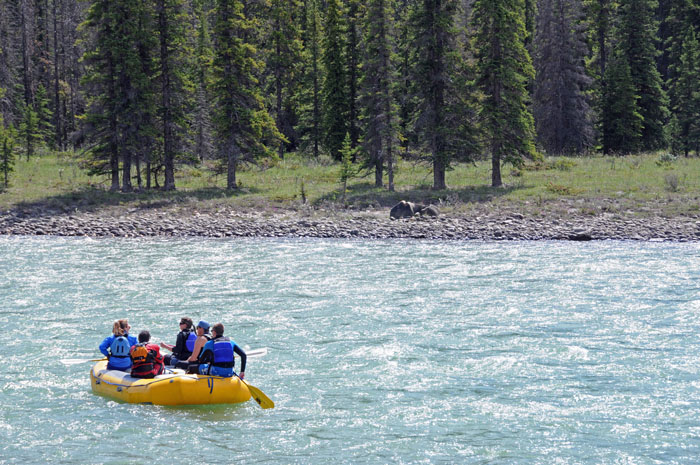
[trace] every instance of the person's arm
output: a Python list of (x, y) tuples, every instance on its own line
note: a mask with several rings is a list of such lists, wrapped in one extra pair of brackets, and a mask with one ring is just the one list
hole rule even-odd
[(108, 357), (109, 357), (109, 353), (107, 349), (111, 344), (113, 342), (114, 336), (107, 336), (109, 337), (105, 338), (99, 346), (99, 349), (102, 354)]
[(160, 343), (160, 347), (167, 350), (172, 351), (172, 349), (176, 346), (169, 344), (167, 344), (162, 341)]
[(207, 340), (205, 337), (198, 337), (195, 343), (192, 354), (187, 360), (189, 362), (195, 362), (198, 360), (201, 349), (204, 345)]
[(245, 375), (245, 371), (247, 359), (247, 355), (246, 354), (240, 347), (235, 344), (234, 343), (233, 348), (234, 352), (240, 356), (241, 360), (241, 367), (239, 375), (240, 379), (244, 379)]

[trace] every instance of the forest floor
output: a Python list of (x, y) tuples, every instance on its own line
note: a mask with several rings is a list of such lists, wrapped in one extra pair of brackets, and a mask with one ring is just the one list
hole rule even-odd
[[(571, 240), (610, 239), (700, 241), (700, 158), (673, 158), (661, 153), (622, 157), (550, 158), (521, 170), (503, 169), (504, 187), (490, 188), (490, 161), (456, 165), (447, 175), (448, 190), (431, 190), (432, 174), (426, 165), (398, 162), (394, 192), (372, 186), (373, 174), (351, 179), (344, 197), (339, 179), (339, 166), (326, 159), (311, 160), (291, 155), (270, 167), (247, 167), (238, 173), (239, 188), (232, 191), (224, 189), (225, 179), (202, 167), (185, 167), (178, 172), (175, 191), (137, 189), (131, 193), (109, 192), (106, 178), (89, 177), (72, 154), (49, 154), (17, 162), (9, 187), (0, 193), (0, 234), (112, 237), (165, 236), (229, 237), (234, 236), (471, 239), (496, 240), (529, 240), (556, 239)], [(437, 205), (441, 213), (437, 219), (415, 218), (396, 221), (389, 220), (389, 208), (401, 200)]]

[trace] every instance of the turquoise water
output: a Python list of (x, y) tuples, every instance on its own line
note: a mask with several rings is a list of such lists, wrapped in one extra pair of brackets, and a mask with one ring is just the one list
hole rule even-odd
[[(553, 242), (520, 243), (306, 240), (108, 240), (0, 237), (0, 406), (0, 463), (277, 463), (447, 463), (608, 464), (697, 463), (700, 452), (700, 245), (611, 242), (578, 244)], [(244, 348), (269, 348), (266, 356), (249, 360), (248, 379), (276, 402), (276, 409), (263, 411), (252, 401), (241, 405), (181, 408), (120, 404), (90, 393), (89, 363), (65, 365), (59, 360), (100, 357), (96, 347), (110, 332), (112, 320), (127, 316), (134, 330), (149, 329), (156, 340), (173, 341), (182, 315), (225, 323), (228, 335)]]

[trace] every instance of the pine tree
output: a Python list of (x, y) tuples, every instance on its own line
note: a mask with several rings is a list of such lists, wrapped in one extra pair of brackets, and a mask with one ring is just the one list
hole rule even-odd
[(37, 113), (31, 105), (24, 104), (22, 108), (22, 119), (19, 126), (19, 132), (24, 144), (24, 148), (26, 159), (28, 160), (34, 155), (37, 144), (42, 139), (42, 134), (40, 131), (40, 122)]
[(492, 166), (492, 187), (502, 186), (501, 171), (501, 162), (508, 162), (518, 166), (522, 165), (526, 157), (535, 157), (533, 117), (528, 109), (527, 83), (535, 76), (529, 55), (524, 45), (525, 33), (523, 0), (476, 0), (473, 6), (472, 23), (475, 30), (474, 44), (478, 69), (477, 83), (484, 96), (480, 113), (481, 124), (487, 140), (487, 148), (491, 152)]
[(215, 51), (213, 92), (216, 102), (217, 113), (215, 117), (220, 155), (226, 166), (227, 176), (227, 189), (237, 189), (236, 172), (239, 165), (245, 162), (253, 162), (262, 157), (274, 157), (274, 152), (268, 146), (277, 144), (282, 137), (265, 108), (263, 99), (259, 89), (257, 75), (261, 66), (256, 56), (257, 51), (254, 45), (247, 41), (251, 29), (254, 25), (253, 21), (246, 16), (243, 3), (238, 0), (217, 0), (215, 12), (216, 17), (214, 31), (216, 47)]
[(417, 106), (417, 95), (416, 84), (413, 79), (413, 71), (417, 57), (414, 49), (415, 31), (410, 20), (416, 16), (417, 0), (397, 0), (396, 16), (397, 42), (397, 73), (398, 77), (397, 98), (398, 112), (397, 116), (399, 130), (400, 146), (396, 149), (401, 151), (401, 155), (405, 158), (409, 158), (409, 153), (412, 147), (418, 147), (418, 137), (413, 130), (413, 119)]
[[(671, 108), (674, 120), (671, 132), (671, 144), (675, 152), (681, 152), (687, 157), (692, 149), (697, 150), (700, 145), (700, 46), (694, 26), (682, 20), (681, 25), (684, 30), (677, 30), (673, 40), (677, 42), (677, 46), (672, 48), (669, 55), (672, 59), (670, 68), (669, 91), (671, 99)], [(689, 17), (679, 9), (677, 18), (682, 19)]]
[(322, 85), (323, 81), (322, 68), (322, 42), (321, 19), (318, 9), (317, 0), (306, 0), (304, 9), (305, 27), (302, 32), (304, 65), (298, 96), (296, 99), (299, 103), (300, 122), (299, 127), (300, 149), (303, 153), (310, 146), (314, 158), (318, 158), (323, 139), (322, 130)]
[(125, 110), (131, 115), (130, 119), (124, 118), (122, 123), (126, 136), (123, 142), (125, 149), (122, 156), (123, 169), (122, 190), (127, 192), (132, 190), (131, 175), (132, 162), (135, 167), (138, 188), (142, 188), (141, 162), (146, 161), (147, 187), (150, 187), (150, 175), (156, 176), (158, 168), (165, 165), (161, 134), (157, 126), (158, 101), (157, 94), (162, 89), (157, 86), (157, 69), (158, 41), (155, 31), (156, 13), (154, 3), (135, 0), (126, 1), (123, 13), (134, 16), (139, 19), (130, 26), (124, 28), (124, 37), (134, 43), (134, 50), (126, 52), (128, 66), (124, 66), (121, 78), (121, 91), (126, 103)]
[(142, 153), (153, 154), (155, 145), (154, 117), (155, 113), (154, 90), (152, 86), (153, 71), (152, 52), (154, 46), (152, 30), (152, 11), (147, 3), (136, 0), (121, 0), (117, 1), (93, 0), (84, 27), (94, 35), (93, 46), (85, 55), (88, 71), (85, 82), (90, 85), (91, 97), (87, 118), (86, 134), (93, 140), (91, 174), (111, 174), (111, 190), (119, 190), (119, 164), (121, 160), (122, 191), (132, 191), (132, 162), (136, 164), (139, 175), (138, 164)]
[(446, 188), (445, 175), (451, 164), (457, 158), (463, 159), (472, 152), (473, 147), (471, 122), (466, 118), (472, 108), (469, 103), (470, 91), (464, 86), (465, 80), (464, 58), (457, 43), (458, 33), (455, 23), (459, 3), (452, 0), (425, 0), (417, 6), (411, 21), (415, 44), (416, 54), (411, 74), (414, 82), (416, 108), (414, 117), (413, 131), (417, 138), (418, 148), (425, 152), (433, 170), (433, 188), (437, 190)]
[(638, 106), (639, 114), (643, 117), (640, 150), (655, 150), (665, 147), (666, 143), (664, 131), (664, 127), (668, 119), (667, 98), (661, 82), (661, 77), (656, 65), (657, 48), (655, 43), (658, 26), (654, 19), (654, 9), (657, 5), (655, 0), (620, 0), (620, 17), (619, 26), (617, 31), (618, 43), (622, 56), (627, 59), (631, 75), (636, 91), (639, 96)]
[(347, 182), (358, 173), (353, 164), (353, 159), (356, 158), (356, 154), (359, 148), (359, 147), (353, 149), (350, 134), (347, 132), (341, 148), (341, 164), (339, 176), (342, 187), (342, 202), (345, 203), (347, 188)]
[(2, 172), (4, 177), (4, 186), (6, 189), (9, 185), (9, 174), (14, 170), (15, 154), (15, 140), (16, 136), (14, 128), (11, 126), (6, 127), (2, 117), (0, 114), (0, 172)]
[(533, 110), (536, 125), (538, 141), (547, 152), (554, 154), (579, 153), (589, 148), (594, 141), (591, 110), (588, 100), (587, 91), (592, 81), (587, 75), (583, 64), (588, 50), (579, 25), (580, 15), (580, 0), (541, 0), (535, 47), (536, 53), (534, 59), (536, 70), (536, 75)]
[(178, 152), (182, 150), (183, 143), (182, 138), (185, 132), (186, 117), (185, 106), (188, 102), (185, 92), (188, 48), (185, 29), (186, 21), (183, 0), (155, 0), (156, 5), (157, 25), (156, 29), (159, 40), (158, 64), (161, 95), (160, 110), (165, 180), (164, 185), (164, 190), (175, 190), (175, 160)]
[(375, 186), (383, 187), (383, 171), (386, 166), (388, 172), (389, 190), (394, 191), (393, 167), (394, 151), (397, 146), (396, 109), (394, 96), (396, 84), (396, 75), (392, 57), (394, 47), (393, 26), (393, 10), (391, 0), (370, 0), (367, 6), (367, 12), (365, 16), (363, 49), (364, 53), (362, 66), (363, 76), (360, 85), (360, 105), (362, 109), (364, 127), (362, 144), (367, 157), (367, 165), (375, 170)]
[(85, 53), (86, 72), (84, 83), (89, 96), (85, 127), (84, 128), (88, 138), (92, 140), (93, 145), (90, 151), (91, 157), (88, 173), (92, 175), (110, 174), (111, 178), (111, 191), (119, 190), (119, 143), (117, 85), (117, 58), (112, 49), (117, 41), (114, 25), (114, 3), (108, 0), (96, 0), (91, 3), (84, 26), (87, 36), (86, 42), (93, 44)]
[(593, 54), (592, 61), (592, 73), (598, 81), (602, 80), (605, 73), (611, 49), (611, 44), (618, 4), (618, 0), (585, 0), (585, 4), (589, 26), (589, 32), (591, 36), (591, 42)]
[(295, 148), (298, 140), (297, 127), (298, 116), (296, 106), (299, 91), (298, 87), (301, 79), (303, 56), (302, 32), (297, 24), (297, 19), (301, 12), (298, 0), (272, 0), (270, 6), (270, 22), (271, 34), (270, 41), (272, 49), (269, 53), (268, 67), (272, 75), (272, 84), (275, 104), (274, 111), (277, 126), (289, 143), (280, 142), (278, 149), (278, 156), (283, 157), (286, 150)]
[(345, 134), (349, 131), (348, 118), (349, 110), (348, 103), (346, 47), (345, 35), (346, 31), (346, 25), (344, 21), (344, 9), (341, 0), (329, 0), (327, 4), (323, 42), (323, 51), (322, 60), (325, 73), (323, 85), (323, 102), (322, 106), (324, 137), (324, 145), (329, 154), (336, 160), (340, 160), (340, 151)]
[(360, 63), (362, 59), (361, 56), (360, 43), (362, 39), (361, 26), (364, 4), (358, 0), (347, 0), (347, 33), (346, 50), (345, 55), (347, 60), (348, 96), (348, 127), (353, 149), (357, 146), (360, 132), (359, 125), (359, 114), (358, 103), (359, 83), (361, 76)]
[(194, 86), (194, 110), (190, 116), (192, 128), (194, 135), (194, 154), (201, 161), (213, 157), (213, 141), (211, 115), (212, 111), (211, 104), (211, 97), (209, 93), (211, 86), (211, 70), (214, 54), (210, 35), (209, 18), (211, 11), (203, 0), (196, 0), (193, 5), (196, 35), (194, 48), (195, 52), (191, 81)]
[(36, 92), (35, 101), (35, 110), (37, 118), (37, 133), (40, 135), (39, 140), (42, 145), (46, 145), (47, 143), (52, 141), (54, 134), (53, 119), (53, 113), (50, 107), (50, 104), (46, 89), (43, 84), (39, 84)]
[(602, 131), (603, 153), (608, 154), (627, 154), (640, 149), (642, 142), (643, 117), (639, 112), (639, 108), (637, 104), (639, 100), (626, 57), (619, 53), (613, 56), (606, 69), (604, 92), (602, 106), (604, 110), (602, 114)]

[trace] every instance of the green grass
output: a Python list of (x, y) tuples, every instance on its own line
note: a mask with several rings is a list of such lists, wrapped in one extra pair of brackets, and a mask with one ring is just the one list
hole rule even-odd
[[(374, 187), (374, 173), (349, 180), (346, 203), (357, 208), (389, 206), (402, 199), (428, 203), (440, 203), (443, 207), (459, 209), (475, 203), (540, 204), (563, 199), (610, 199), (639, 204), (657, 200), (668, 203), (673, 214), (697, 213), (700, 194), (700, 158), (672, 158), (660, 153), (617, 157), (549, 158), (537, 164), (530, 163), (519, 171), (507, 164), (502, 170), (504, 187), (490, 188), (490, 160), (485, 160), (472, 164), (458, 164), (446, 176), (449, 189), (442, 191), (432, 191), (432, 172), (428, 166), (404, 161), (398, 161), (395, 174), (396, 193)], [(266, 168), (250, 166), (239, 170), (237, 177), (240, 188), (234, 191), (225, 190), (225, 176), (213, 174), (207, 166), (183, 166), (176, 173), (177, 192), (154, 190), (130, 193), (109, 192), (109, 180), (105, 177), (90, 177), (80, 168), (76, 156), (70, 153), (44, 153), (27, 161), (23, 156), (17, 160), (14, 172), (10, 174), (10, 186), (0, 193), (0, 208), (29, 207), (38, 205), (66, 210), (78, 209), (95, 209), (105, 206), (131, 205), (152, 206), (197, 202), (204, 207), (215, 207), (222, 204), (242, 207), (283, 208), (296, 207), (302, 204), (302, 186), (308, 205), (340, 207), (341, 191), (339, 176), (340, 166), (326, 158), (314, 160), (292, 154)]]

